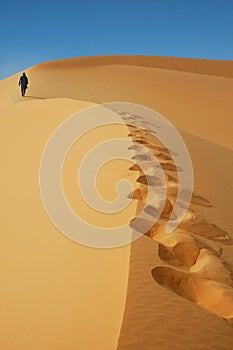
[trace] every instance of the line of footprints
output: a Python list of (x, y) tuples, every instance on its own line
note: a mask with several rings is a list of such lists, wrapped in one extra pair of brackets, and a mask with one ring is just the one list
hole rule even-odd
[[(223, 246), (233, 245), (233, 240), (224, 230), (200, 216), (195, 214), (195, 205), (206, 207), (211, 207), (210, 201), (193, 193), (190, 205), (183, 220), (175, 230), (170, 234), (165, 233), (165, 228), (173, 210), (178, 191), (177, 171), (182, 170), (176, 168), (170, 151), (157, 141), (155, 137), (148, 131), (149, 125), (144, 125), (141, 117), (120, 113), (131, 133), (127, 136), (132, 138), (132, 145), (130, 149), (135, 150), (135, 159), (143, 161), (143, 172), (136, 162), (130, 169), (134, 171), (139, 171), (140, 175), (137, 181), (141, 186), (130, 195), (133, 199), (138, 200), (138, 212), (143, 211), (152, 222), (158, 208), (156, 201), (156, 192), (159, 188), (156, 179), (151, 176), (150, 166), (154, 165), (148, 154), (138, 152), (138, 143), (142, 144), (159, 160), (165, 175), (167, 192), (165, 204), (159, 218), (145, 234), (158, 243), (158, 251), (160, 259), (165, 263), (161, 266), (156, 266), (152, 271), (152, 276), (157, 283), (182, 297), (203, 307), (232, 324), (233, 318), (233, 268), (223, 260)], [(130, 226), (135, 230), (140, 232), (140, 226), (145, 227), (145, 219), (141, 219), (141, 223), (136, 218), (131, 221)], [(148, 203), (148, 185), (155, 192), (154, 201)], [(139, 126), (129, 124), (138, 117)], [(146, 164), (149, 172), (145, 175)]]

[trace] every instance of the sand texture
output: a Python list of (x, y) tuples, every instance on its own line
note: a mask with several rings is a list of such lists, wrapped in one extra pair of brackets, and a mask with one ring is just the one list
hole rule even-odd
[[(231, 350), (233, 342), (233, 227), (232, 223), (233, 193), (232, 175), (233, 171), (233, 61), (224, 61), (138, 56), (111, 56), (70, 59), (39, 64), (26, 70), (29, 80), (29, 86), (26, 97), (22, 98), (17, 86), (19, 74), (0, 81), (1, 142), (1, 244), (0, 261), (2, 281), (1, 285), (0, 348), (6, 350), (62, 350), (66, 349), (127, 350)], [(157, 210), (156, 201), (145, 206), (149, 186), (156, 190), (157, 183), (153, 177), (146, 177), (136, 163), (135, 159), (143, 159), (150, 175), (150, 161), (146, 153), (141, 154), (137, 149), (136, 140), (153, 153), (160, 162), (165, 175), (167, 191), (166, 203), (159, 219), (143, 237), (127, 246), (106, 250), (87, 247), (75, 243), (61, 234), (48, 218), (41, 201), (38, 176), (41, 157), (45, 144), (56, 127), (67, 118), (78, 111), (101, 103), (116, 101), (131, 102), (149, 107), (164, 115), (180, 132), (190, 153), (194, 171), (194, 190), (189, 208), (183, 220), (171, 235), (165, 234), (164, 229), (170, 217), (177, 194), (179, 169), (174, 165), (172, 152), (167, 149), (146, 128), (130, 126), (130, 114), (124, 118), (125, 123), (122, 127), (106, 129), (101, 133), (90, 133), (74, 145), (64, 164), (64, 186), (68, 200), (74, 210), (79, 210), (85, 220), (89, 219), (98, 226), (103, 220), (102, 216), (95, 216), (85, 205), (78, 191), (74, 190), (76, 182), (75, 169), (90, 148), (110, 137), (126, 137), (132, 141), (131, 148), (135, 153), (131, 164), (117, 162), (98, 175), (98, 188), (104, 197), (110, 200), (114, 197), (113, 183), (124, 178), (130, 179), (134, 189), (130, 195), (133, 200), (127, 211), (120, 216), (111, 217), (110, 222), (131, 222), (132, 232), (140, 232), (140, 224), (134, 225), (134, 218), (143, 210), (150, 221)]]

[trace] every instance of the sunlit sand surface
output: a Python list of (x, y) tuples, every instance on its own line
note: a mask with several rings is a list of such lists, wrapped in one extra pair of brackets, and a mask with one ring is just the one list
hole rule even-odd
[[(2, 281), (0, 294), (1, 306), (0, 327), (1, 331), (0, 346), (3, 350), (59, 349), (136, 350), (176, 349), (183, 350), (228, 350), (232, 349), (233, 331), (232, 325), (233, 311), (233, 245), (232, 209), (233, 205), (233, 186), (232, 182), (233, 162), (232, 116), (233, 110), (233, 62), (138, 56), (113, 56), (74, 59), (44, 63), (26, 70), (29, 80), (29, 87), (26, 98), (22, 98), (17, 86), (18, 74), (0, 82), (1, 136), (1, 252), (0, 256)], [(142, 238), (127, 246), (106, 250), (82, 246), (65, 237), (51, 222), (45, 211), (40, 197), (39, 180), (39, 168), (43, 149), (55, 128), (69, 116), (84, 108), (110, 101), (132, 102), (152, 108), (164, 115), (180, 132), (190, 152), (194, 170), (194, 191), (188, 211), (178, 228), (169, 236), (163, 232), (169, 218), (177, 195), (177, 173), (171, 153), (148, 132), (140, 128), (133, 128), (126, 124), (116, 130), (106, 129), (101, 136), (102, 141), (112, 136), (125, 137), (145, 145), (160, 161), (166, 178), (167, 200), (159, 221)], [(126, 211), (104, 223), (109, 227), (117, 222), (130, 222), (143, 209), (152, 219), (156, 209), (154, 205), (145, 206), (149, 186), (144, 175), (135, 163), (136, 158), (131, 162), (115, 162), (100, 170), (97, 179), (97, 185), (102, 196), (111, 201), (116, 195), (114, 182), (124, 178), (129, 178), (133, 186), (132, 203)], [(85, 208), (76, 185), (75, 171), (87, 149), (101, 141), (95, 133), (88, 135), (73, 146), (64, 165), (64, 188), (73, 210), (82, 212), (83, 218), (97, 224), (105, 220), (100, 216), (95, 216)], [(147, 161), (146, 154), (135, 155)], [(132, 150), (138, 151), (136, 144), (132, 143)], [(150, 171), (149, 162), (146, 170)]]

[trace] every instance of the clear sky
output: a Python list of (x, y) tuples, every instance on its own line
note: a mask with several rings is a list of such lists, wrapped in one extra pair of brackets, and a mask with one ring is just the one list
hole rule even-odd
[(210, 58), (219, 59), (233, 59), (233, 0), (128, 0), (101, 0), (97, 1), (81, 0), (36, 0), (14, 1), (2, 0), (0, 10), (0, 79), (20, 71), (29, 66), (45, 61), (70, 57), (117, 54), (139, 54), (165, 56)]

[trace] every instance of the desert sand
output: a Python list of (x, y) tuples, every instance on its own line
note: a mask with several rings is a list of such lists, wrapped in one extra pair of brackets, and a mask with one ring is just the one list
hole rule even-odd
[[(0, 82), (1, 130), (1, 161), (2, 165), (1, 180), (2, 203), (1, 208), (1, 270), (2, 281), (0, 294), (1, 306), (0, 327), (1, 331), (0, 346), (5, 350), (54, 349), (110, 350), (201, 349), (232, 349), (233, 337), (233, 263), (232, 259), (233, 229), (232, 223), (233, 189), (232, 179), (233, 159), (232, 115), (233, 111), (233, 61), (223, 61), (137, 56), (109, 56), (72, 59), (42, 63), (26, 70), (29, 80), (28, 96), (22, 99), (17, 85), (19, 73)], [(93, 105), (113, 101), (121, 101), (137, 103), (154, 109), (166, 117), (180, 132), (190, 152), (194, 170), (194, 191), (187, 215), (177, 229), (170, 236), (163, 233), (177, 194), (177, 171), (174, 167), (170, 153), (162, 148), (148, 132), (125, 125), (117, 129), (108, 129), (101, 135), (89, 134), (73, 147), (65, 164), (64, 184), (69, 201), (76, 210), (83, 208), (83, 215), (101, 221), (101, 217), (94, 218), (85, 208), (75, 187), (74, 169), (91, 146), (112, 135), (142, 141), (162, 163), (167, 183), (167, 202), (160, 219), (142, 238), (127, 246), (104, 250), (82, 246), (66, 238), (50, 221), (42, 205), (38, 182), (40, 160), (46, 142), (56, 127), (73, 113)], [(143, 209), (153, 217), (153, 207), (144, 208), (148, 187), (139, 168), (125, 163), (117, 163), (107, 170), (113, 177), (103, 173), (98, 186), (104, 197), (114, 198), (113, 183), (122, 178), (129, 177), (134, 187), (133, 200), (127, 212), (122, 217), (116, 216), (113, 220), (131, 221)]]

